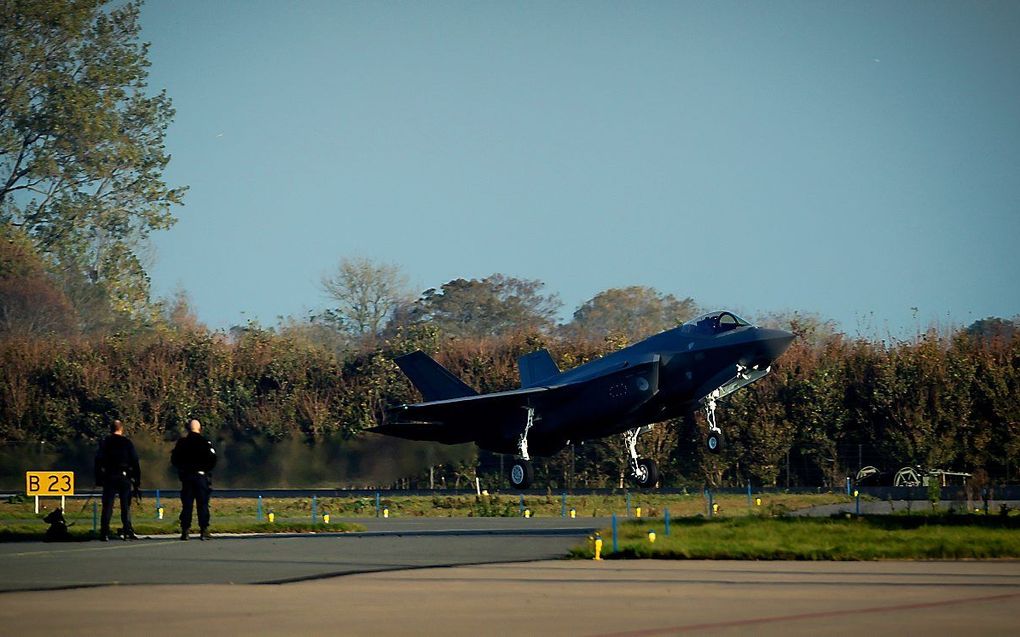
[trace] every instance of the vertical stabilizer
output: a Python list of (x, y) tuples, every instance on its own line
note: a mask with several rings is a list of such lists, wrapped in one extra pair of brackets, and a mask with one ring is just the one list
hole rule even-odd
[(518, 364), (522, 388), (532, 387), (559, 375), (560, 371), (548, 351), (543, 349), (521, 356), (518, 360)]
[(478, 395), (478, 393), (422, 351), (417, 352), (396, 358), (394, 361), (414, 385), (421, 393), (426, 402)]

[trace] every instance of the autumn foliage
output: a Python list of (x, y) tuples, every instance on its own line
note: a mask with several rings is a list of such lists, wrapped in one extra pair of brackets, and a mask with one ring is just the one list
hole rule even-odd
[[(134, 436), (159, 444), (177, 437), (186, 418), (196, 415), (223, 444), (298, 445), (312, 454), (321, 446), (357, 446), (388, 405), (415, 400), (419, 397), (392, 362), (394, 355), (423, 348), (480, 392), (504, 390), (517, 386), (516, 357), (547, 346), (563, 369), (582, 363), (622, 344), (531, 332), (472, 339), (448, 339), (427, 322), (399, 329), (377, 347), (343, 350), (325, 347), (300, 330), (249, 327), (226, 334), (202, 329), (153, 328), (126, 334), (60, 339), (13, 333), (0, 340), (0, 437), (8, 451), (35, 443), (92, 445), (114, 415), (128, 423)], [(964, 331), (941, 335), (933, 331), (906, 342), (876, 342), (837, 335), (796, 341), (767, 377), (723, 401), (718, 417), (731, 443), (722, 457), (702, 453), (703, 423), (667, 422), (641, 437), (641, 451), (659, 463), (666, 484), (838, 485), (862, 463), (891, 472), (904, 465), (986, 472), (994, 479), (1014, 478), (1020, 447), (1020, 339), (973, 336)], [(538, 465), (538, 477), (556, 486), (618, 486), (627, 458), (621, 441), (609, 439), (575, 445)], [(407, 464), (401, 475), (387, 477), (420, 486), (429, 474), (450, 485), (476, 473), (498, 482), (499, 457), (471, 451), (459, 464), (427, 461)], [(314, 483), (339, 483), (325, 465), (306, 479)], [(259, 483), (260, 476), (233, 476), (235, 483)], [(355, 475), (348, 471), (345, 480), (357, 482)]]

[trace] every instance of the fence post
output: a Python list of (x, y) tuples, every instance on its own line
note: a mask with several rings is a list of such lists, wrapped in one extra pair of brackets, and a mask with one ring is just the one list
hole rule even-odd
[(751, 508), (752, 506), (752, 494), (750, 482), (748, 480), (747, 487), (747, 497), (748, 507)]
[(631, 517), (631, 496), (629, 491), (627, 491), (626, 494), (626, 502), (627, 518)]
[(707, 490), (708, 498), (708, 517), (712, 519), (714, 512), (714, 507), (713, 494), (711, 490)]
[(520, 495), (519, 506), (519, 515), (523, 517), (525, 505), (524, 498), (523, 494)]
[(379, 491), (376, 491), (375, 496), (375, 514), (377, 518), (380, 516), (380, 495)]
[(566, 517), (567, 510), (566, 507), (566, 496), (567, 498), (566, 492), (563, 492), (561, 502), (561, 517)]
[(668, 507), (664, 511), (664, 519), (665, 523), (664, 534), (666, 537), (670, 536), (670, 513)]
[(156, 488), (155, 497), (155, 506), (157, 518), (159, 517), (159, 511), (161, 507), (160, 490)]
[(98, 528), (98, 511), (97, 504), (94, 500), (92, 510), (93, 518), (92, 523), (93, 521), (93, 532), (96, 532)]
[(612, 538), (613, 549), (613, 553), (618, 552), (618, 542), (617, 521), (617, 517), (614, 512), (612, 515), (612, 533), (613, 539)]
[(257, 520), (262, 522), (263, 518), (263, 499), (261, 495), (258, 495), (257, 504)]
[(313, 495), (312, 500), (312, 514), (311, 512), (312, 520), (313, 525), (317, 523), (317, 499), (316, 495)]

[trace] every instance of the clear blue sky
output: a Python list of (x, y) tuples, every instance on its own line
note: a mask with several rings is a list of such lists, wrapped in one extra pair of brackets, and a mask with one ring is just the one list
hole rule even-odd
[(900, 332), (933, 322), (963, 324), (989, 315), (1012, 316), (1020, 312), (1020, 7), (1019, 2), (214, 2), (149, 0), (142, 13), (143, 38), (151, 43), (151, 88), (166, 88), (178, 112), (168, 135), (169, 183), (191, 187), (175, 227), (154, 237), (154, 294), (167, 295), (179, 286), (190, 294), (200, 319), (215, 327), (305, 313), (327, 306), (318, 281), (343, 256), (365, 256), (402, 265), (418, 289), (495, 272), (542, 280), (564, 300), (564, 317), (602, 289), (637, 284), (745, 312), (801, 310), (837, 320), (846, 331)]

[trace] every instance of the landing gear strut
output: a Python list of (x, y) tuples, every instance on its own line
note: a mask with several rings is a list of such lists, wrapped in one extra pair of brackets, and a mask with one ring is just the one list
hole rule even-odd
[(509, 480), (512, 487), (521, 490), (528, 488), (531, 484), (534, 476), (533, 467), (529, 457), (527, 440), (528, 434), (534, 423), (534, 409), (531, 407), (526, 407), (527, 417), (525, 426), (518, 442), (518, 451), (520, 458), (514, 460), (510, 467), (509, 474)]
[(658, 480), (658, 473), (656, 464), (654, 461), (646, 459), (640, 459), (636, 449), (638, 435), (651, 429), (651, 425), (643, 427), (640, 427), (626, 431), (624, 435), (625, 442), (627, 446), (630, 458), (630, 468), (632, 476), (640, 488), (649, 488), (654, 487)]
[(707, 402), (705, 409), (706, 419), (708, 423), (709, 431), (706, 443), (708, 451), (712, 453), (719, 453), (726, 447), (726, 442), (721, 428), (717, 425), (715, 415), (716, 403), (715, 398), (710, 396)]

